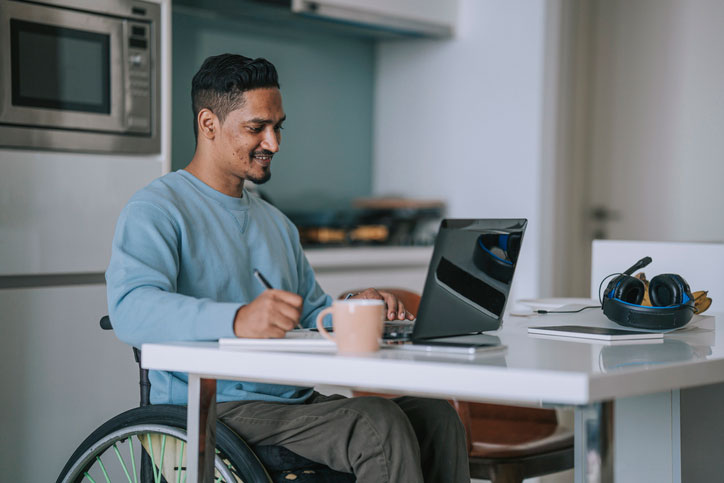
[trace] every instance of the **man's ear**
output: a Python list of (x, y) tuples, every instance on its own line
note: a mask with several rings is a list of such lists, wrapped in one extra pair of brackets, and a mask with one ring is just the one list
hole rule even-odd
[(197, 123), (199, 134), (204, 137), (210, 140), (214, 139), (218, 132), (220, 125), (218, 118), (212, 111), (206, 108), (204, 108), (199, 111), (197, 118)]

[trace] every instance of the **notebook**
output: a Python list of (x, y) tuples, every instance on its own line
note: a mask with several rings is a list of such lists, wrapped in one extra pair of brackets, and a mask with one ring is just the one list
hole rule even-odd
[(256, 339), (248, 338), (223, 338), (219, 339), (219, 346), (223, 349), (267, 350), (295, 351), (310, 352), (327, 352), (331, 353), (336, 352), (336, 343), (321, 337), (321, 335), (317, 333), (309, 337), (296, 337), (288, 335), (296, 330), (288, 332), (285, 338)]
[(663, 334), (659, 332), (644, 332), (632, 330), (572, 325), (562, 325), (558, 326), (533, 326), (528, 328), (528, 333), (533, 334), (573, 338), (580, 338), (610, 341), (626, 340), (649, 339), (663, 339)]
[[(314, 352), (336, 352), (336, 346), (333, 342), (325, 338), (315, 329), (295, 329), (286, 333), (285, 338), (263, 339), (235, 338), (223, 338), (218, 340), (221, 348), (237, 348), (263, 350), (280, 350)], [(395, 341), (406, 338), (412, 330), (413, 321), (385, 321), (382, 345), (387, 341)], [(326, 330), (333, 332), (330, 328)]]

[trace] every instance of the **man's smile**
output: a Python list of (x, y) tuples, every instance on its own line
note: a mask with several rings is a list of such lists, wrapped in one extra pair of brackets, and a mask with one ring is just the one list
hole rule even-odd
[(272, 153), (253, 153), (252, 155), (252, 159), (259, 164), (264, 167), (268, 167), (269, 166), (272, 159), (273, 155)]

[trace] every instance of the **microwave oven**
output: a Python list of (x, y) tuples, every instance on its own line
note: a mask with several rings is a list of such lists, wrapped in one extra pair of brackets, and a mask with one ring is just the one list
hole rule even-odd
[(133, 0), (44, 0), (40, 1), (0, 0), (0, 147), (86, 152), (127, 153), (160, 153), (160, 4)]

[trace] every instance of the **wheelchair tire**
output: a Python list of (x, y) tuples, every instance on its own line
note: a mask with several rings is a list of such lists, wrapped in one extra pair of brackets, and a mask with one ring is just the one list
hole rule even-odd
[[(154, 405), (131, 409), (114, 417), (99, 427), (81, 443), (66, 464), (56, 483), (104, 482), (111, 481), (154, 483), (185, 481), (186, 407), (170, 405)], [(228, 483), (267, 483), (271, 481), (269, 475), (254, 453), (237, 434), (221, 422), (217, 420), (215, 470), (216, 480)], [(153, 462), (146, 466), (146, 475), (139, 476), (142, 470), (141, 458)], [(154, 472), (150, 480), (147, 475)]]

